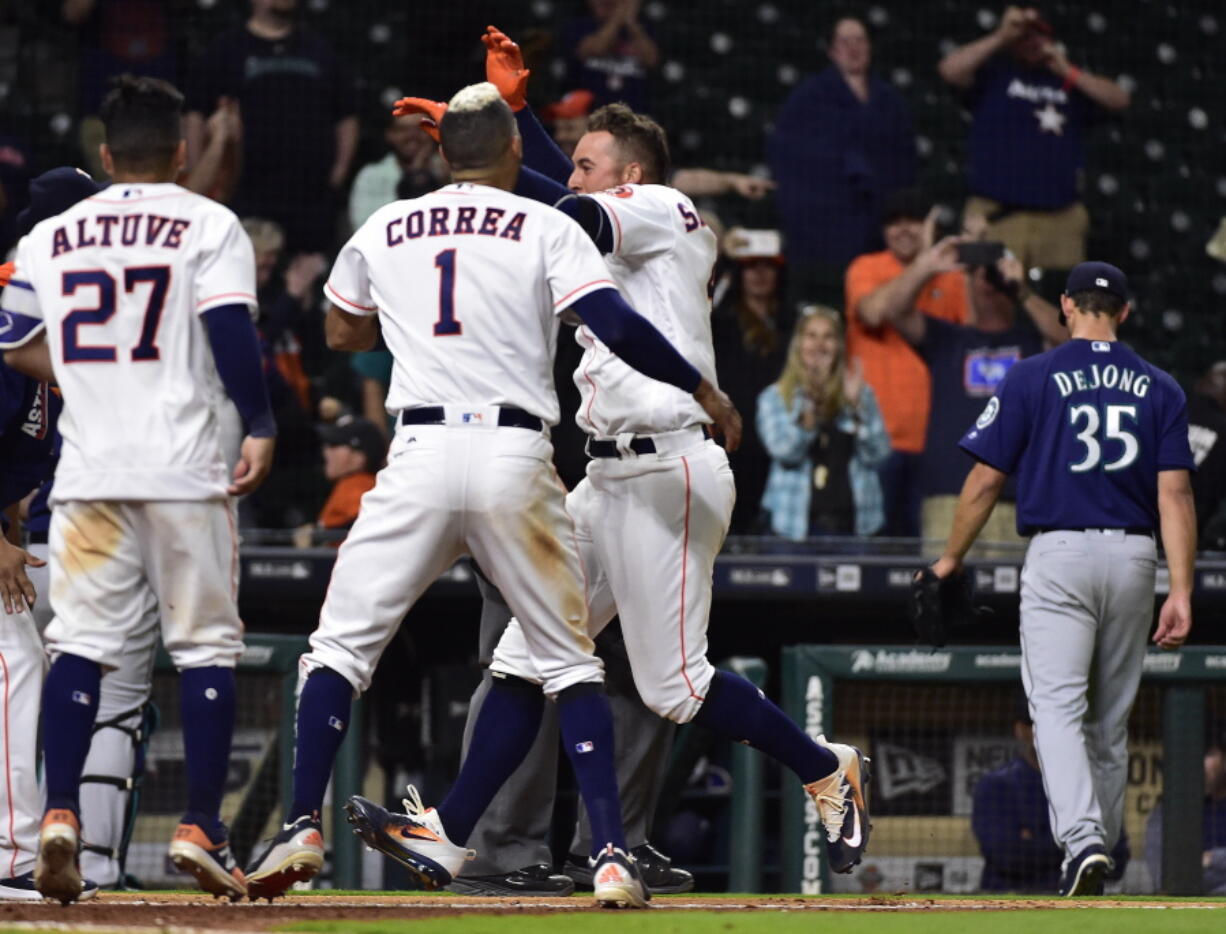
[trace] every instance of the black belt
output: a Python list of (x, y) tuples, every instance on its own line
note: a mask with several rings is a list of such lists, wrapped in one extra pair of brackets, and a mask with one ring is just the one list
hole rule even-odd
[[(497, 423), (499, 427), (513, 427), (539, 431), (543, 430), (543, 423), (541, 419), (517, 408), (511, 407), (500, 407)], [(401, 425), (445, 424), (445, 409), (441, 406), (425, 406), (402, 410), (399, 421)]]
[[(615, 458), (621, 456), (616, 440), (601, 440), (589, 439), (586, 446), (586, 450), (589, 456), (595, 458)], [(629, 444), (629, 449), (636, 454), (640, 455), (656, 453), (656, 446), (652, 438), (647, 436), (633, 438)], [(706, 425), (701, 425), (704, 439), (710, 439), (710, 433)]]
[(44, 544), (48, 544), (49, 538), (48, 532), (44, 531), (32, 531), (27, 533), (28, 543), (36, 545)]
[(1120, 528), (1104, 527), (1042, 527), (1030, 529), (1027, 534), (1031, 535), (1064, 531), (1074, 532), (1097, 531), (1106, 531), (1121, 532), (1126, 535), (1141, 535), (1153, 537), (1155, 531), (1150, 527), (1133, 526)]

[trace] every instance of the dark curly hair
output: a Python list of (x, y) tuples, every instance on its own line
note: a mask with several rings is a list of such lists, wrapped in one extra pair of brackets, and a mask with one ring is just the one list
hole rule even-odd
[(587, 128), (589, 132), (609, 132), (616, 141), (627, 162), (638, 162), (642, 167), (644, 183), (664, 183), (671, 171), (671, 162), (666, 134), (661, 126), (650, 117), (637, 113), (624, 103), (619, 102), (602, 106), (589, 117)]

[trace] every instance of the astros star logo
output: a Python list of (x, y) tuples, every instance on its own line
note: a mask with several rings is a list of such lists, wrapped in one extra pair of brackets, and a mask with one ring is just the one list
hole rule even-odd
[(1038, 120), (1040, 132), (1063, 135), (1063, 126), (1067, 119), (1066, 115), (1057, 110), (1052, 103), (1048, 102), (1043, 109), (1032, 111)]

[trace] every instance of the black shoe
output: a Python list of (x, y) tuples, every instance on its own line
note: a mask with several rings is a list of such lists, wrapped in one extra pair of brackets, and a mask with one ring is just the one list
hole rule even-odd
[(1065, 868), (1062, 875), (1059, 891), (1060, 896), (1073, 897), (1102, 895), (1104, 891), (1104, 879), (1114, 866), (1103, 845), (1093, 844), (1083, 849)]
[[(636, 861), (644, 882), (651, 895), (676, 894), (692, 891), (694, 884), (692, 873), (671, 866), (671, 860), (648, 843), (631, 848), (630, 853)], [(594, 871), (583, 857), (570, 854), (562, 871), (580, 888), (592, 889)]]
[(573, 895), (576, 885), (569, 876), (553, 873), (552, 868), (544, 863), (521, 868), (508, 873), (479, 876), (458, 877), (447, 887), (449, 891), (461, 894), (480, 896), (506, 896), (563, 897)]
[(630, 853), (637, 862), (644, 882), (652, 894), (678, 894), (691, 891), (695, 885), (692, 874), (687, 871), (671, 867), (671, 859), (660, 852), (648, 842), (630, 849)]

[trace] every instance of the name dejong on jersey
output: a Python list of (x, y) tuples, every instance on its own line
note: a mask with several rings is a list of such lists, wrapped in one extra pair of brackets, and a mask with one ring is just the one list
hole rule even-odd
[(344, 311), (357, 315), (379, 314), (383, 337), (395, 360), (386, 404), (389, 411), (434, 404), (502, 405), (522, 408), (551, 425), (559, 420), (559, 407), (552, 375), (560, 313), (584, 295), (615, 285), (594, 245), (579, 225), (557, 209), (490, 187), (465, 183), (450, 185), (419, 198), (391, 203), (373, 214), (340, 251), (324, 289), (325, 297)]
[(171, 183), (114, 185), (36, 226), (18, 245), (15, 281), (4, 291), (3, 306), (20, 324), (3, 337), (9, 346), (19, 345), (44, 329), (65, 408), (59, 424), (63, 442), (52, 504), (71, 500), (198, 500), (224, 497), (227, 484), (217, 413), (225, 398), (200, 316), (212, 308), (238, 303), (256, 308), (254, 256), (250, 241), (231, 210)]
[(1074, 339), (1052, 350), (1017, 362), (1010, 370), (980, 418), (961, 440), (960, 446), (990, 466), (1017, 475), (1019, 531), (1025, 534), (1041, 528), (1157, 528), (1157, 474), (1164, 470), (1193, 469), (1183, 391), (1170, 376), (1142, 359), (1122, 343)]

